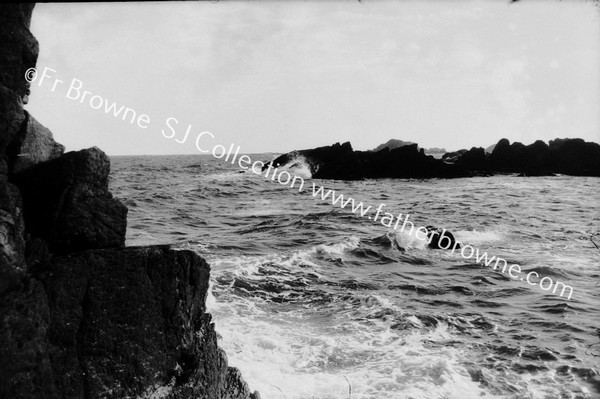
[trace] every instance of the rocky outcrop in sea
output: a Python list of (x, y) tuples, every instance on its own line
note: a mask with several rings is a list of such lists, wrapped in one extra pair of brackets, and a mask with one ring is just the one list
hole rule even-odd
[(292, 167), (299, 159), (309, 168), (313, 178), (348, 180), (368, 178), (452, 178), (476, 176), (487, 176), (499, 173), (513, 173), (525, 176), (551, 176), (555, 174), (563, 174), (577, 176), (600, 176), (600, 145), (580, 139), (560, 139), (552, 140), (547, 144), (540, 140), (526, 146), (517, 142), (511, 144), (507, 139), (501, 139), (489, 154), (484, 148), (473, 148), (445, 154), (439, 159), (427, 154), (415, 144), (408, 144), (393, 148), (383, 145), (379, 151), (354, 151), (349, 141), (312, 149), (294, 151), (284, 154), (265, 164), (263, 170), (269, 167)]
[(23, 109), (29, 95), (29, 87), (24, 77), (25, 71), (37, 63), (38, 43), (29, 30), (33, 4), (2, 4), (0, 8), (0, 398), (211, 398), (246, 399), (259, 397), (258, 393), (251, 393), (238, 370), (228, 366), (226, 354), (218, 347), (215, 328), (206, 309), (210, 267), (202, 258), (190, 251), (174, 251), (167, 246), (125, 247), (127, 208), (108, 191), (109, 159), (98, 147), (64, 154), (64, 147), (53, 140), (52, 133)]

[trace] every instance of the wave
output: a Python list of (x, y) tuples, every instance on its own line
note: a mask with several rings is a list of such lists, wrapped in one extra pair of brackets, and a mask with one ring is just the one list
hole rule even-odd
[(492, 230), (476, 231), (478, 230), (460, 230), (456, 231), (452, 231), (456, 239), (461, 242), (473, 244), (478, 244), (494, 242), (503, 241), (505, 238), (504, 234), (498, 231)]
[(313, 174), (313, 169), (310, 164), (307, 160), (303, 155), (297, 154), (290, 160), (285, 164), (277, 167), (279, 171), (287, 171), (291, 174), (295, 175), (304, 179), (308, 179), (312, 178)]

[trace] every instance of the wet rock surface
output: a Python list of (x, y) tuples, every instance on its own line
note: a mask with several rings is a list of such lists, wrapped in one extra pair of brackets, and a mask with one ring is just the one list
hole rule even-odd
[(99, 148), (64, 153), (64, 147), (53, 140), (52, 133), (22, 109), (30, 90), (23, 73), (36, 63), (38, 43), (28, 30), (33, 4), (2, 4), (0, 8), (0, 381), (0, 398), (219, 398), (236, 399), (259, 398), (258, 393), (251, 393), (238, 370), (227, 365), (227, 356), (218, 346), (214, 325), (205, 307), (210, 271), (209, 265), (193, 252), (172, 250), (167, 246), (125, 247), (127, 208), (108, 191), (109, 159)]

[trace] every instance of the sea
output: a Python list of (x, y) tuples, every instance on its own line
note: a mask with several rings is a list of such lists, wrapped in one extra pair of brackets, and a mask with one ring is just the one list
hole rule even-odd
[[(341, 399), (600, 398), (600, 234), (600, 187), (600, 178), (563, 176), (545, 177), (518, 177), (514, 175), (452, 179), (381, 179), (346, 181), (311, 179), (309, 170), (300, 161), (286, 167), (307, 180), (303, 192), (208, 155), (111, 156), (110, 190), (128, 207), (127, 245), (171, 244), (174, 249), (195, 251), (211, 265), (211, 286), (207, 304), (230, 364), (240, 369), (251, 389), (259, 391), (263, 399)], [(409, 214), (415, 227), (431, 225), (451, 231), (460, 242), (520, 266), (524, 274), (533, 271), (574, 288), (570, 299), (540, 288), (450, 251), (431, 249), (405, 231), (401, 232), (312, 195), (313, 183), (374, 207), (385, 203), (385, 212)], [(278, 154), (250, 154), (252, 160), (270, 161)]]

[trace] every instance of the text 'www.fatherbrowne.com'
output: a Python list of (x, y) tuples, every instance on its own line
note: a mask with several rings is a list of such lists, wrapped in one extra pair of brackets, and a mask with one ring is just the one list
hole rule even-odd
[[(446, 229), (440, 234), (427, 234), (427, 229), (422, 226), (415, 229), (415, 225), (410, 221), (407, 213), (402, 221), (403, 213), (396, 215), (383, 211), (385, 204), (379, 204), (376, 208), (364, 205), (362, 201), (358, 202), (352, 197), (318, 186), (313, 181), (311, 197), (325, 201), (330, 201), (332, 205), (369, 219), (393, 230), (403, 232), (410, 226), (409, 235), (415, 234), (418, 239), (431, 243), (433, 239), (437, 239), (439, 248), (451, 250), (452, 255), (458, 248), (461, 256), (466, 259), (473, 259), (478, 263), (500, 271), (514, 280), (521, 280), (532, 286), (537, 285), (544, 291), (550, 291), (563, 297), (568, 292), (567, 300), (572, 298), (573, 288), (559, 281), (554, 282), (550, 277), (539, 278), (539, 274), (533, 270), (524, 275), (519, 264), (509, 264), (505, 259), (483, 253), (470, 245), (465, 245), (446, 236)], [(195, 135), (194, 145), (201, 154), (210, 154), (217, 159), (236, 165), (243, 170), (248, 170), (267, 179), (304, 192), (305, 179), (287, 170), (280, 170), (270, 162), (254, 161), (247, 155), (240, 155), (242, 149), (232, 143), (228, 146), (217, 144), (211, 146), (208, 142), (215, 139), (215, 135), (208, 131), (193, 132), (192, 125), (188, 124), (184, 134), (178, 134), (179, 120), (173, 116), (164, 120), (160, 131), (163, 137), (174, 140), (182, 145)], [(137, 112), (134, 108), (120, 105), (99, 94), (86, 90), (82, 81), (74, 78), (68, 83), (56, 77), (56, 70), (46, 66), (40, 75), (35, 68), (29, 68), (25, 73), (25, 78), (30, 84), (36, 82), (37, 86), (48, 85), (52, 92), (63, 90), (67, 99), (86, 105), (93, 109), (147, 130), (151, 123), (149, 115)]]
[(433, 239), (437, 240), (437, 247), (446, 250), (450, 250), (453, 255), (458, 248), (461, 256), (466, 259), (474, 259), (478, 264), (482, 264), (495, 270), (500, 270), (503, 274), (508, 275), (511, 279), (523, 281), (530, 285), (537, 285), (544, 291), (549, 291), (562, 297), (568, 294), (566, 298), (570, 301), (574, 288), (559, 281), (555, 281), (547, 276), (539, 279), (540, 275), (535, 270), (524, 274), (519, 264), (510, 264), (503, 258), (489, 255), (470, 245), (466, 245), (459, 241), (450, 239), (446, 234), (446, 228), (439, 234), (428, 234), (427, 228), (423, 226), (415, 228), (414, 223), (409, 220), (409, 214), (404, 215), (404, 220), (402, 212), (397, 215), (383, 211), (385, 204), (379, 204), (374, 211), (372, 206), (365, 206), (362, 201), (358, 202), (352, 197), (347, 197), (332, 190), (327, 190), (321, 186), (317, 187), (313, 182), (312, 187), (312, 196), (324, 200), (329, 200), (333, 206), (338, 206), (342, 209), (348, 209), (352, 212), (375, 222), (379, 221), (384, 226), (400, 232), (405, 232), (409, 235), (414, 234), (419, 240), (426, 241), (431, 244)]

